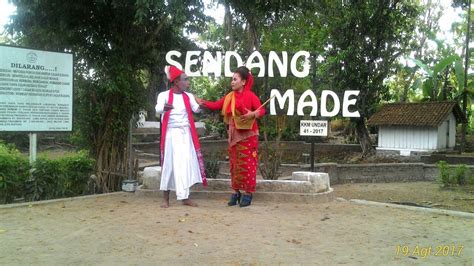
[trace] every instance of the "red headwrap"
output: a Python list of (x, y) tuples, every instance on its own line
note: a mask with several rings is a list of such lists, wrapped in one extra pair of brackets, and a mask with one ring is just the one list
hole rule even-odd
[(246, 84), (244, 86), (243, 91), (251, 91), (251, 89), (253, 85), (254, 80), (251, 72), (249, 70), (249, 74), (248, 75)]
[(170, 82), (172, 82), (178, 77), (185, 72), (176, 67), (172, 65), (170, 66), (166, 66), (165, 68), (165, 72)]

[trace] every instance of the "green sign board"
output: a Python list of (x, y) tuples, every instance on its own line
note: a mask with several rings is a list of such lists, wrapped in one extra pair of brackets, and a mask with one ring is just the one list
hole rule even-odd
[(69, 53), (61, 53), (29, 49), (25, 48), (0, 45), (0, 131), (25, 131), (29, 132), (56, 131), (72, 131), (73, 96), (73, 55)]

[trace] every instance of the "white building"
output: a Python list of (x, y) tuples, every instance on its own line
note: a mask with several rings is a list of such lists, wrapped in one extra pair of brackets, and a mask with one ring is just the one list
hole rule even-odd
[(378, 144), (377, 151), (399, 151), (400, 155), (410, 155), (412, 151), (419, 152), (429, 152), (453, 149), (455, 147), (456, 125), (467, 121), (458, 104), (454, 102), (424, 102), (422, 103), (400, 103), (386, 104), (368, 120), (368, 124), (372, 126), (378, 126), (379, 130), (378, 135)]

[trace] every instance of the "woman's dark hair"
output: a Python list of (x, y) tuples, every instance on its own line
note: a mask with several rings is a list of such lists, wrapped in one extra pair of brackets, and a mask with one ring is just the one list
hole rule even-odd
[(248, 79), (249, 72), (250, 72), (248, 68), (244, 66), (241, 66), (237, 68), (234, 72), (234, 73), (238, 73), (241, 78), (241, 79), (246, 80)]

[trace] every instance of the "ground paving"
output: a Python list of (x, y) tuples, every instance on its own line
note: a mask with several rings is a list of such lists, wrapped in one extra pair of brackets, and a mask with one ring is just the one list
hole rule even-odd
[(160, 209), (160, 199), (156, 197), (138, 197), (129, 193), (120, 193), (111, 195), (13, 208), (0, 208), (0, 265), (34, 264), (53, 265), (99, 264), (108, 265), (208, 264), (246, 265), (250, 264), (361, 265), (422, 265), (427, 264), (472, 265), (474, 258), (474, 220), (455, 216), (379, 206), (361, 205), (346, 201), (337, 200), (327, 203), (310, 204), (294, 202), (258, 201), (248, 208), (226, 207), (226, 199), (197, 199), (198, 208), (184, 206), (173, 200), (169, 209)]

